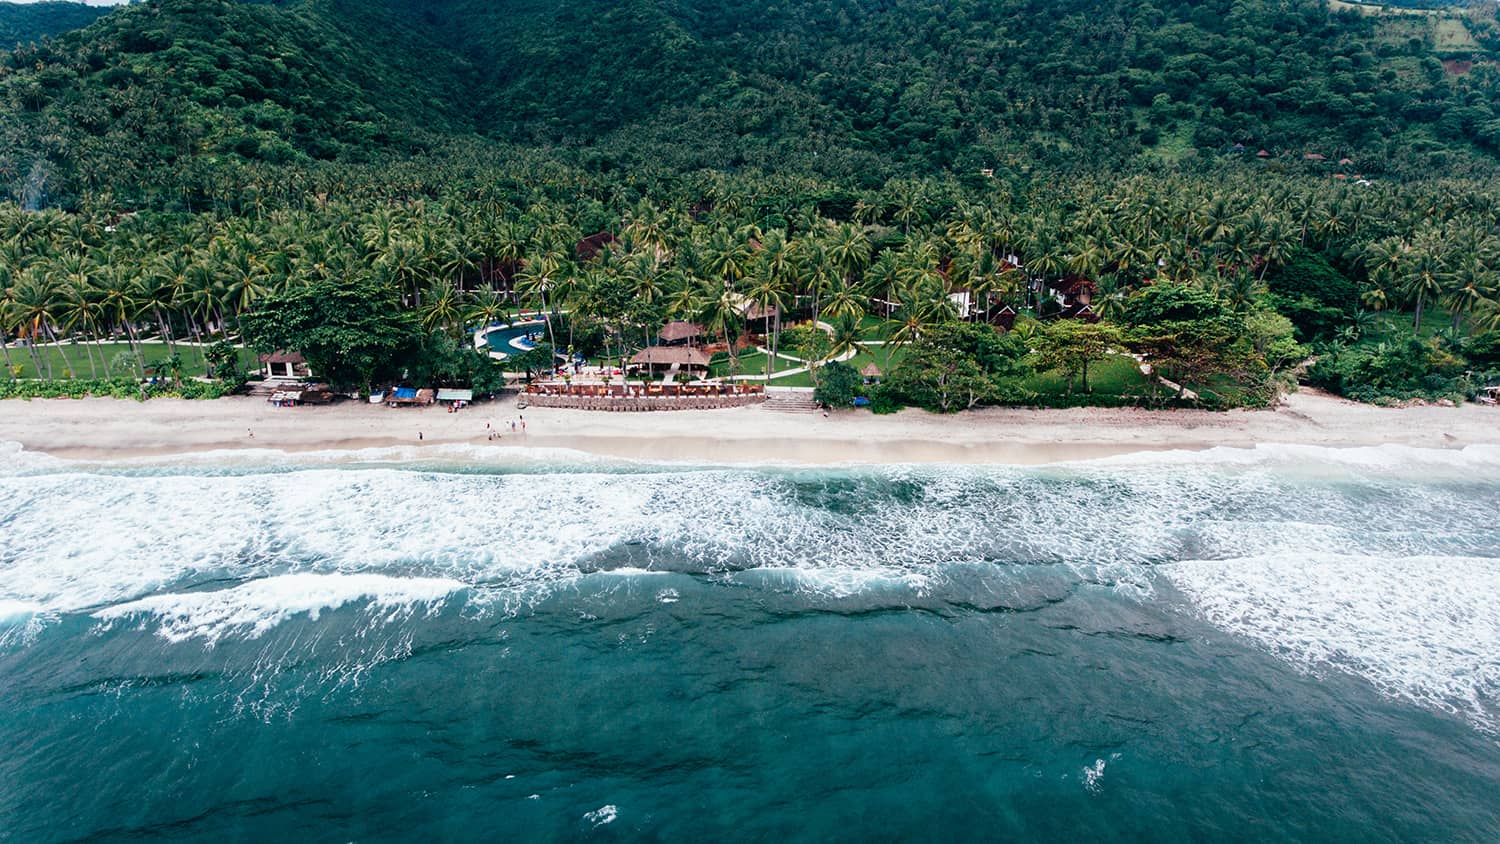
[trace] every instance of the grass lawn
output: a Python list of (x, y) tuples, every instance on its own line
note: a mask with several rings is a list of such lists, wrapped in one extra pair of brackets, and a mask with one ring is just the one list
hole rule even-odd
[(873, 362), (880, 368), (883, 374), (888, 373), (893, 365), (898, 362), (905, 355), (905, 349), (893, 349), (889, 345), (869, 347), (870, 351), (866, 352), (860, 352), (847, 362), (851, 366), (858, 371)]
[(1451, 17), (1444, 17), (1435, 19), (1433, 33), (1434, 49), (1439, 52), (1450, 51), (1467, 51), (1480, 49), (1480, 45), (1470, 32), (1463, 20)]
[[(1106, 395), (1145, 395), (1151, 392), (1150, 380), (1140, 372), (1138, 363), (1132, 358), (1124, 356), (1111, 356), (1104, 360), (1096, 362), (1089, 367), (1089, 383), (1092, 393)], [(1023, 383), (1026, 388), (1041, 395), (1065, 395), (1068, 390), (1068, 381), (1059, 369), (1035, 374)], [(1081, 391), (1081, 387), (1075, 380), (1075, 390)]]
[[(744, 375), (765, 375), (770, 356), (760, 351), (746, 351), (738, 354), (739, 369), (733, 374)], [(771, 370), (773, 374), (801, 367), (805, 364), (778, 355)], [(725, 377), (731, 374), (727, 359), (712, 365), (710, 373), (712, 377)], [(776, 380), (776, 384), (791, 383), (783, 380)], [(780, 354), (788, 354), (784, 351)]]
[[(1356, 346), (1372, 346), (1381, 342), (1403, 342), (1413, 336), (1414, 312), (1391, 310), (1378, 313), (1372, 326), (1365, 330)], [(1452, 319), (1448, 312), (1440, 308), (1427, 307), (1424, 311), (1420, 332), (1416, 335), (1424, 340), (1430, 340), (1446, 331), (1452, 325)]]
[[(12, 347), (8, 349), (11, 364), (21, 367), (20, 378), (32, 378), (45, 377), (47, 361), (51, 362), (53, 378), (67, 378), (70, 363), (72, 378), (92, 379), (96, 368), (100, 379), (107, 377), (110, 364), (116, 357), (131, 352), (126, 343), (93, 344), (89, 343), (64, 343), (60, 346), (47, 344), (35, 346), (35, 352), (43, 361), (43, 371), (39, 375), (33, 362), (32, 349)], [(204, 374), (203, 356), (198, 346), (178, 345), (177, 350), (183, 360), (183, 373), (185, 377)], [(138, 345), (144, 361), (148, 368), (153, 362), (168, 357), (171, 353), (167, 344), (162, 342), (149, 342)], [(241, 361), (246, 368), (254, 365), (255, 355), (247, 350), (240, 349)], [(9, 378), (13, 375), (0, 361), (0, 378)], [(94, 370), (89, 365), (89, 351), (93, 354)]]

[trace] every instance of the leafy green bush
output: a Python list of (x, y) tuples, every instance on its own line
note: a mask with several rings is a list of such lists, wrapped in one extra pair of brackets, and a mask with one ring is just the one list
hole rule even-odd
[(153, 386), (141, 386), (133, 377), (102, 380), (17, 380), (0, 382), (0, 399), (66, 398), (77, 399), (96, 397), (142, 400), (153, 398), (213, 399), (235, 394), (242, 384), (235, 381), (202, 382), (191, 380), (185, 381), (178, 387), (164, 382)]
[(1412, 337), (1400, 342), (1383, 342), (1376, 345), (1333, 349), (1318, 360), (1306, 373), (1306, 383), (1357, 401), (1381, 404), (1415, 399), (1434, 400), (1443, 398), (1462, 399), (1477, 387), (1464, 373), (1464, 362), (1427, 341)]
[(853, 402), (856, 391), (861, 386), (861, 379), (858, 372), (846, 363), (834, 361), (826, 364), (819, 368), (817, 383), (813, 393), (814, 400), (832, 407), (849, 407)]

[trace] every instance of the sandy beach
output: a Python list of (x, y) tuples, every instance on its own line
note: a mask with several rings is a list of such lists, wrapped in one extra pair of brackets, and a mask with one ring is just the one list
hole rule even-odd
[[(738, 463), (1041, 463), (1106, 456), (1134, 451), (1284, 443), (1336, 446), (1392, 444), (1431, 448), (1500, 443), (1500, 409), (1480, 406), (1375, 408), (1308, 391), (1294, 394), (1275, 410), (1227, 412), (1095, 409), (1043, 410), (996, 408), (943, 416), (912, 409), (884, 417), (853, 410), (830, 415), (778, 413), (761, 408), (620, 414), (543, 408), (518, 409), (514, 398), (479, 404), (453, 414), (440, 407), (394, 409), (351, 402), (322, 407), (276, 408), (257, 398), (187, 401), (160, 399), (142, 403), (109, 399), (0, 401), (0, 441), (20, 442), (25, 448), (71, 458), (102, 459), (237, 448), (316, 450), (461, 443), (567, 449), (623, 458)], [(526, 433), (508, 429), (524, 415)], [(498, 441), (488, 439), (491, 428), (505, 431)]]

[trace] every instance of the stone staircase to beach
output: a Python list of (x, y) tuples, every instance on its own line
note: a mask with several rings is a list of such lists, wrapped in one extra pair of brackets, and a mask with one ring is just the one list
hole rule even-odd
[(765, 409), (775, 412), (790, 413), (816, 413), (820, 411), (819, 405), (813, 401), (811, 393), (769, 393), (763, 405)]

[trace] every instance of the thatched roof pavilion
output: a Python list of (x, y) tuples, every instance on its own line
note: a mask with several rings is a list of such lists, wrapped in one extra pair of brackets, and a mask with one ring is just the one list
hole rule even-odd
[(666, 324), (659, 334), (659, 339), (666, 343), (676, 343), (686, 341), (703, 334), (703, 327), (696, 323), (681, 321), (673, 321)]
[(675, 366), (688, 370), (695, 369), (707, 370), (709, 366), (710, 356), (700, 349), (677, 346), (656, 346), (643, 349), (630, 359), (629, 364), (634, 367), (644, 367), (651, 371), (665, 369)]

